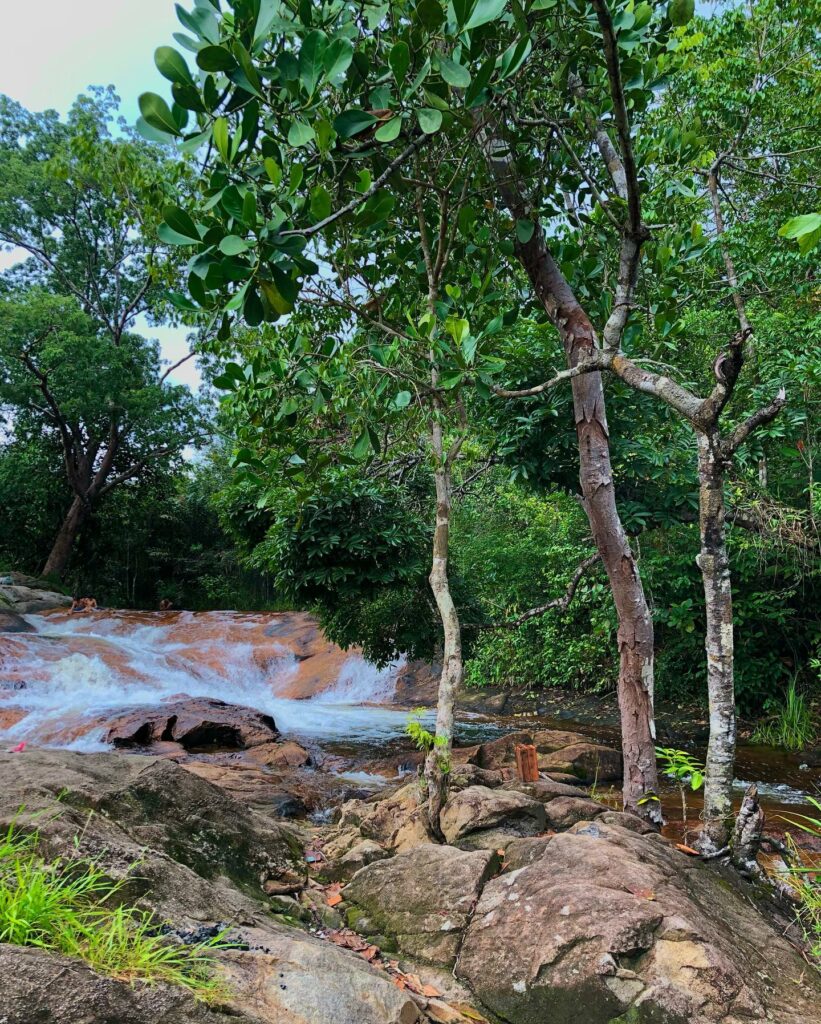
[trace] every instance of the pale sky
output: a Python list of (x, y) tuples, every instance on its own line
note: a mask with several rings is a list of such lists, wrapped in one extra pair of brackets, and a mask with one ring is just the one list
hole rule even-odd
[[(157, 46), (173, 44), (172, 33), (181, 29), (174, 10), (174, 0), (0, 0), (0, 91), (34, 111), (52, 108), (64, 116), (77, 94), (94, 85), (114, 85), (122, 101), (121, 112), (132, 124), (138, 116), (137, 97), (142, 92), (151, 90), (167, 94), (169, 85), (154, 68), (153, 53)], [(138, 325), (140, 332), (160, 340), (164, 357), (172, 364), (188, 351), (183, 328), (150, 328)], [(196, 388), (201, 378), (192, 359), (169, 378)], [(11, 265), (20, 254), (0, 252), (0, 271)]]

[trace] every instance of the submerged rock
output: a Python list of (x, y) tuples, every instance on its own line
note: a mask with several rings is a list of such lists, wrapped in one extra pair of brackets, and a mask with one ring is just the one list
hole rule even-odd
[(685, 857), (658, 836), (642, 836), (621, 827), (596, 823), (581, 825), (552, 837), (538, 857), (522, 856), (525, 866), (487, 882), (460, 950), (456, 973), (496, 1015), (516, 1024), (604, 1024), (615, 1020), (640, 1024), (702, 1024), (777, 1021), (781, 1024), (804, 1024), (816, 1018), (821, 981), (740, 893), (708, 866)]
[(489, 851), (465, 852), (446, 846), (427, 845), (362, 868), (344, 890), (345, 899), (354, 905), (355, 910), (348, 920), (363, 934), (385, 934), (394, 937), (401, 951), (426, 961), (448, 965), (453, 964), (465, 928), (484, 882), (498, 867), (498, 858)]

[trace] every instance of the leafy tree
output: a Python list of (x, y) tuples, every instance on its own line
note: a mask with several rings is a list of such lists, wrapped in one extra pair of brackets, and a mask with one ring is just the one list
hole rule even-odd
[(143, 314), (161, 315), (161, 286), (173, 280), (174, 269), (154, 240), (153, 211), (165, 191), (179, 188), (184, 179), (162, 150), (128, 137), (113, 139), (109, 131), (116, 101), (111, 93), (97, 92), (93, 98), (80, 97), (64, 125), (53, 112), (34, 116), (5, 97), (0, 97), (0, 241), (24, 251), (29, 257), (3, 276), (0, 312), (0, 400), (11, 413), (13, 429), (31, 435), (37, 428), (59, 443), (70, 500), (42, 572), (58, 578), (64, 573), (79, 529), (104, 495), (126, 481), (135, 481), (154, 460), (177, 458), (198, 431), (194, 405), (188, 390), (167, 384), (156, 348), (133, 333), (134, 321)]

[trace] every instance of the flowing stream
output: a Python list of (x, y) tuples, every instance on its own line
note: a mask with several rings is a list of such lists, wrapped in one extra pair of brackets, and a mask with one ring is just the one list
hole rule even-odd
[(71, 616), (65, 612), (28, 617), (37, 632), (0, 635), (0, 741), (4, 746), (24, 741), (85, 751), (103, 750), (104, 719), (122, 711), (185, 696), (215, 698), (229, 703), (245, 705), (272, 715), (282, 733), (319, 739), (355, 736), (372, 742), (402, 734), (407, 720), (407, 711), (378, 706), (391, 703), (402, 662), (380, 671), (356, 653), (345, 654), (323, 639), (306, 616), (276, 616), (271, 614), (102, 611)]

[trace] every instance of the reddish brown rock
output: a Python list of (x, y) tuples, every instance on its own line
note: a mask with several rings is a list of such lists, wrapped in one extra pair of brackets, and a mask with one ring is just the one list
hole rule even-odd
[(121, 715), (110, 726), (104, 741), (118, 747), (146, 747), (158, 741), (170, 741), (180, 743), (186, 750), (199, 749), (243, 749), (275, 740), (278, 735), (273, 717), (250, 708), (205, 698), (193, 698), (161, 705), (131, 709)]
[(519, 744), (528, 744), (532, 742), (532, 736), (530, 732), (522, 731), (508, 734), (497, 739), (482, 744), (472, 759), (479, 767), (492, 770), (497, 770), (505, 766), (515, 766), (515, 747)]
[(250, 748), (247, 753), (247, 758), (254, 763), (273, 768), (296, 768), (312, 765), (312, 759), (310, 753), (296, 741), (288, 740), (280, 742), (264, 742)]
[(622, 777), (622, 758), (619, 752), (609, 747), (585, 741), (563, 747), (550, 754), (540, 756), (539, 761), (540, 768), (545, 771), (559, 771), (571, 774), (588, 783), (616, 781)]

